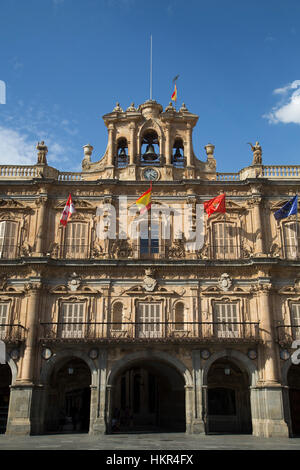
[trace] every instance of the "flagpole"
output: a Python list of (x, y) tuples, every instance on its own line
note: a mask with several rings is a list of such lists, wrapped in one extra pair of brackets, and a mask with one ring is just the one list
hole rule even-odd
[(152, 100), (152, 35), (151, 33), (150, 40), (150, 100)]
[(296, 258), (300, 257), (299, 256), (299, 249), (298, 232), (298, 193), (297, 195), (297, 199), (296, 216), (296, 251), (297, 249), (296, 254)]

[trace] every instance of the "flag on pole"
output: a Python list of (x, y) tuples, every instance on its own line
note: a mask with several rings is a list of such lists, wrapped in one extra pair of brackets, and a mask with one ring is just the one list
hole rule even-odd
[(136, 201), (137, 206), (138, 205), (140, 212), (140, 214), (142, 214), (149, 210), (151, 206), (151, 199), (152, 187), (152, 183), (151, 181), (150, 187), (147, 191), (140, 196)]
[(291, 215), (297, 215), (298, 205), (298, 195), (296, 195), (290, 200), (281, 208), (274, 213), (274, 216), (277, 221), (279, 221), (284, 218), (288, 217)]
[(75, 207), (72, 200), (71, 194), (70, 193), (68, 199), (61, 216), (60, 223), (64, 226), (66, 226), (68, 221), (74, 212), (76, 212)]
[(175, 81), (174, 91), (171, 97), (172, 100), (176, 102), (177, 98), (177, 90), (176, 83)]
[(209, 218), (213, 213), (218, 212), (225, 213), (226, 211), (225, 198), (225, 193), (224, 193), (208, 201), (204, 202), (204, 208), (208, 215)]

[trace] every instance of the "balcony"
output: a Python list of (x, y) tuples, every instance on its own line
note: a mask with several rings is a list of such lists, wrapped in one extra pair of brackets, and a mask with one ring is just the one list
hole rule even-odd
[(140, 322), (124, 322), (120, 323), (110, 322), (44, 322), (40, 324), (41, 326), (40, 339), (44, 341), (69, 342), (87, 342), (128, 343), (132, 342), (137, 343), (151, 342), (156, 343), (213, 343), (217, 342), (226, 343), (256, 343), (260, 341), (259, 328), (259, 323), (255, 322)]
[(1, 324), (0, 325), (0, 340), (1, 340), (7, 343), (16, 343), (21, 342), (25, 340), (25, 334), (26, 330), (25, 327), (19, 324), (15, 324), (3, 323)]

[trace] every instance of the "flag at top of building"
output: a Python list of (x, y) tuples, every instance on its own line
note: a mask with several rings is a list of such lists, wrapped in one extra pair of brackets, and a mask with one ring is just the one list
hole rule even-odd
[(70, 193), (66, 204), (63, 211), (60, 219), (60, 223), (64, 226), (66, 226), (68, 222), (68, 221), (72, 215), (72, 214), (76, 212), (75, 207), (72, 200), (71, 194)]
[(177, 91), (176, 80), (178, 79), (179, 75), (178, 75), (173, 79), (173, 83), (176, 85), (174, 85), (174, 89), (173, 93), (171, 97), (171, 100), (175, 101), (176, 104), (177, 98)]
[(283, 207), (278, 210), (274, 213), (274, 216), (277, 221), (279, 221), (284, 218), (288, 217), (291, 215), (295, 215), (297, 214), (298, 206), (298, 195), (296, 195), (285, 204), (284, 203)]
[(139, 197), (136, 201), (137, 206), (139, 207), (140, 213), (141, 214), (142, 214), (149, 210), (151, 206), (151, 201), (152, 185), (152, 181), (150, 184), (150, 188)]
[(226, 197), (225, 193), (211, 199), (208, 201), (204, 202), (204, 208), (208, 215), (209, 218), (213, 213), (218, 212), (225, 213), (226, 211), (225, 197)]

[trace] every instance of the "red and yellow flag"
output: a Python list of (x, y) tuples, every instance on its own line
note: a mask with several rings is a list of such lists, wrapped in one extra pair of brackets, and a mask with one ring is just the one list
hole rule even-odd
[(149, 210), (151, 206), (151, 201), (152, 185), (152, 181), (150, 184), (150, 188), (144, 193), (136, 200), (136, 204), (138, 205), (140, 212), (140, 214), (142, 214)]
[(224, 193), (208, 201), (204, 202), (204, 208), (208, 215), (209, 218), (213, 213), (218, 212), (224, 213), (226, 212), (225, 199), (225, 193)]
[(175, 81), (174, 91), (171, 97), (172, 100), (175, 101), (177, 100), (177, 90), (176, 83)]

